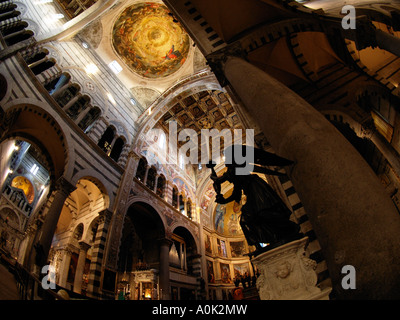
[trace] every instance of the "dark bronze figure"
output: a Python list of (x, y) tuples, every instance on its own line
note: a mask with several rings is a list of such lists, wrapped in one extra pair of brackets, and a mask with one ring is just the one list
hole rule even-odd
[[(214, 188), (217, 192), (216, 203), (225, 204), (233, 201), (240, 202), (242, 198), (242, 192), (246, 197), (246, 202), (242, 207), (240, 220), (240, 224), (247, 241), (249, 245), (255, 245), (257, 250), (250, 255), (256, 255), (262, 252), (294, 240), (300, 238), (299, 226), (289, 219), (291, 212), (271, 186), (257, 175), (250, 173), (253, 172), (265, 173), (269, 175), (283, 175), (282, 173), (265, 168), (265, 165), (286, 166), (294, 163), (290, 160), (286, 159), (260, 149), (247, 146), (235, 145), (225, 150), (225, 157), (230, 160), (224, 162), (228, 170), (220, 177), (217, 176), (213, 168), (213, 163), (206, 166), (212, 169), (211, 179), (214, 181)], [(253, 166), (250, 171), (242, 171), (238, 174), (237, 168), (245, 169), (246, 163), (241, 164), (236, 161), (235, 157), (234, 148), (242, 148), (242, 155), (249, 154), (244, 152), (254, 152)], [(221, 184), (226, 181), (233, 183), (233, 191), (231, 196), (225, 198), (217, 191), (221, 190)], [(264, 248), (261, 244), (270, 244)]]

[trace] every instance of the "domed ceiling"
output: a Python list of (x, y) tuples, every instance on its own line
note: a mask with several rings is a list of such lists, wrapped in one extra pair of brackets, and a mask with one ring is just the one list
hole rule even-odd
[(190, 46), (189, 37), (180, 24), (172, 16), (167, 8), (163, 4), (145, 2), (133, 5), (126, 8), (117, 19), (113, 27), (112, 34), (112, 41), (114, 48), (121, 58), (133, 71), (141, 76), (148, 78), (161, 78), (169, 76), (178, 70), (184, 63), (188, 55)]

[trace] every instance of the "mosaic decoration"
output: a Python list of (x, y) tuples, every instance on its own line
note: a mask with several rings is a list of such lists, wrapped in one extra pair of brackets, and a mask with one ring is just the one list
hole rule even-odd
[(34, 199), (34, 188), (32, 184), (26, 177), (22, 176), (16, 176), (12, 181), (11, 186), (15, 188), (21, 189), (24, 193), (30, 205), (32, 203)]
[(114, 48), (121, 58), (133, 71), (142, 76), (148, 78), (160, 78), (168, 76), (177, 71), (184, 63), (188, 55), (190, 44), (189, 37), (182, 27), (170, 14), (169, 10), (162, 4), (146, 2), (130, 6), (125, 9), (118, 18), (115, 23), (112, 32), (112, 40)]
[[(240, 226), (241, 204), (240, 204), (233, 201), (224, 205), (218, 204), (216, 207), (214, 213), (214, 227), (217, 232), (224, 235), (231, 236), (235, 236), (243, 234), (242, 230)], [(231, 190), (223, 196), (226, 198), (231, 194)]]

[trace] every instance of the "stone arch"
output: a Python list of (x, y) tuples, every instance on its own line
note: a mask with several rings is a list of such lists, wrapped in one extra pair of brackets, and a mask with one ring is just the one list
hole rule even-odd
[(63, 175), (67, 167), (68, 163), (68, 150), (67, 139), (61, 126), (57, 120), (50, 114), (39, 107), (31, 104), (21, 104), (7, 109), (6, 114), (2, 122), (3, 134), (0, 138), (1, 142), (7, 139), (21, 139), (26, 141), (33, 145), (42, 152), (48, 163), (51, 180), (55, 181)]
[(175, 233), (176, 230), (184, 230), (185, 235), (195, 245), (196, 251), (198, 253), (200, 253), (200, 250), (201, 246), (199, 236), (197, 236), (184, 224), (180, 221), (175, 223), (174, 223), (170, 226), (170, 230), (173, 232), (171, 233)]
[(84, 241), (90, 244), (94, 243), (98, 227), (99, 223), (99, 217), (97, 216), (90, 221), (87, 228), (86, 227), (86, 232), (84, 236)]
[(136, 264), (143, 263), (150, 268), (154, 268), (158, 269), (160, 255), (159, 240), (166, 238), (166, 225), (162, 216), (154, 206), (150, 204), (144, 199), (140, 197), (135, 197), (129, 202), (125, 216), (120, 237), (118, 259), (118, 269), (121, 271), (128, 270), (134, 270)]
[(100, 191), (103, 195), (104, 203), (104, 209), (108, 208), (112, 208), (115, 200), (113, 194), (112, 190), (113, 190), (112, 186), (106, 181), (106, 179), (95, 170), (91, 168), (89, 169), (84, 169), (75, 174), (72, 178), (71, 181), (72, 184), (75, 185), (77, 184), (79, 180), (84, 179), (89, 181), (93, 183)]
[(342, 110), (339, 108), (334, 108), (336, 109), (331, 109), (321, 110), (321, 112), (328, 120), (332, 121), (338, 121), (349, 125), (360, 138), (362, 135), (362, 128), (361, 123), (356, 120), (351, 116), (344, 111), (346, 110)]
[(85, 228), (83, 223), (81, 222), (74, 228), (73, 235), (75, 239), (79, 241), (82, 240), (84, 232), (85, 232)]
[[(17, 221), (17, 225), (15, 229), (22, 231), (22, 223), (20, 215), (14, 211), (12, 207), (8, 205), (3, 205), (3, 207), (0, 211), (0, 219), (6, 221), (10, 216), (14, 218), (12, 219)], [(13, 227), (12, 225), (11, 227)]]
[[(167, 235), (167, 223), (163, 214), (161, 214), (161, 208), (154, 206), (154, 204), (150, 203), (149, 204), (148, 198), (143, 197), (139, 196), (134, 196), (136, 197), (131, 197), (128, 202), (126, 207), (128, 208), (127, 211), (131, 207), (136, 204), (139, 204), (148, 209), (151, 213), (151, 217), (158, 221), (157, 227), (163, 229), (162, 237), (166, 237)], [(158, 223), (162, 221), (162, 225)], [(158, 217), (160, 220), (159, 222), (157, 219)], [(125, 217), (126, 215), (129, 212), (126, 212)]]

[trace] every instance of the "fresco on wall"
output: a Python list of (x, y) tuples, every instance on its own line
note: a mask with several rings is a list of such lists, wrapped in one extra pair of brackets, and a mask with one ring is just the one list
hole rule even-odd
[(174, 178), (176, 179), (173, 179), (173, 184), (175, 184), (178, 188), (179, 191), (184, 191), (185, 194), (189, 197), (191, 197), (191, 192), (190, 194), (189, 188), (182, 179), (178, 178)]
[(121, 58), (133, 71), (142, 76), (148, 78), (159, 78), (168, 76), (177, 71), (184, 63), (187, 58), (190, 46), (189, 37), (180, 24), (174, 20), (166, 6), (156, 3), (151, 3), (147, 2), (133, 5), (126, 8), (117, 19), (112, 30), (112, 42), (115, 49)]
[(213, 262), (209, 260), (207, 260), (207, 271), (208, 279), (208, 283), (215, 283), (214, 270), (213, 266)]
[(231, 254), (232, 257), (239, 257), (245, 254), (246, 252), (245, 245), (244, 241), (232, 241), (234, 242), (230, 242)]
[(218, 255), (222, 257), (227, 257), (226, 245), (224, 240), (218, 239), (217, 240), (217, 245)]
[(239, 278), (244, 277), (250, 274), (249, 270), (249, 266), (248, 263), (243, 263), (241, 264), (235, 264), (233, 265), (234, 275), (235, 278)]
[(209, 235), (207, 234), (205, 234), (205, 250), (207, 254), (212, 254), (211, 240)]
[[(241, 209), (242, 204), (233, 201), (227, 204), (218, 204), (215, 209), (214, 216), (214, 227), (217, 232), (224, 235), (228, 236), (232, 236), (243, 235), (242, 230), (239, 223), (240, 219)], [(231, 193), (231, 191), (223, 195), (226, 199)]]
[(232, 281), (230, 271), (229, 264), (220, 263), (221, 278), (221, 282), (224, 283), (232, 283)]

